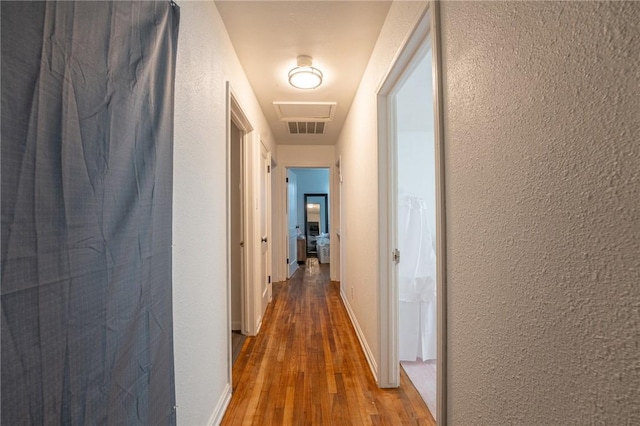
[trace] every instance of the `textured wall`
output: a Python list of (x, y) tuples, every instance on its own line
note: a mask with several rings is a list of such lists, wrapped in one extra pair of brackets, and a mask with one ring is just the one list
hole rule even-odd
[(442, 5), (447, 196), (449, 335), (449, 413), (452, 424), (640, 424), (640, 401), (640, 188), (640, 54), (640, 3), (542, 2), (447, 2)]
[(227, 388), (228, 364), (226, 343), (229, 335), (228, 322), (226, 268), (227, 248), (226, 244), (225, 129), (225, 82), (230, 80), (235, 93), (257, 134), (261, 134), (265, 143), (273, 153), (274, 149), (269, 128), (236, 56), (214, 3), (181, 1), (181, 27), (178, 46), (175, 99), (173, 265), (174, 331), (177, 419), (180, 425), (206, 425), (214, 420), (214, 411), (224, 399)]

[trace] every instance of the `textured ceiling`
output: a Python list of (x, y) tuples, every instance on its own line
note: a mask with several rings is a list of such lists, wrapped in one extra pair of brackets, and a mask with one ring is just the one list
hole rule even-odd
[[(273, 132), (278, 144), (297, 144), (330, 145), (335, 144), (391, 3), (387, 1), (215, 1), (216, 5), (223, 20), (237, 54)], [(278, 119), (272, 102), (336, 102), (335, 118), (328, 122), (323, 135), (289, 135), (286, 123)], [(308, 90), (296, 89), (289, 85), (287, 75), (290, 69), (296, 66), (297, 55), (309, 55), (313, 57), (313, 64), (324, 73), (324, 82), (319, 88)]]

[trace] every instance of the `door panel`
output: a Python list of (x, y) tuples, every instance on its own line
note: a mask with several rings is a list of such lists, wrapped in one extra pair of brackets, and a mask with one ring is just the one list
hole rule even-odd
[(270, 155), (265, 146), (261, 142), (260, 171), (260, 184), (259, 221), (261, 241), (260, 248), (260, 293), (262, 297), (262, 314), (266, 308), (271, 296), (269, 273), (269, 237), (268, 233), (269, 203), (268, 197), (269, 195), (268, 186), (270, 181), (269, 177), (270, 161)]
[(297, 260), (297, 224), (297, 178), (295, 173), (291, 170), (287, 170), (287, 177), (288, 181), (287, 186), (287, 198), (288, 230), (288, 257), (289, 261), (287, 278), (291, 277), (298, 267)]

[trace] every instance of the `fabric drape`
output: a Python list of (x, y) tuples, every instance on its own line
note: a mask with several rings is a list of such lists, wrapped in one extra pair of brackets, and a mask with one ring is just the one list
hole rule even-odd
[(435, 359), (437, 354), (436, 343), (436, 259), (431, 231), (428, 225), (428, 212), (427, 203), (421, 198), (400, 193), (398, 207), (398, 239), (401, 258), (398, 269), (399, 289), (399, 325), (400, 339), (399, 356), (401, 361), (410, 361)]
[(2, 424), (99, 424), (156, 425), (175, 424), (171, 284), (173, 91), (179, 16), (179, 9), (168, 2), (1, 2), (2, 100), (2, 284), (1, 288)]

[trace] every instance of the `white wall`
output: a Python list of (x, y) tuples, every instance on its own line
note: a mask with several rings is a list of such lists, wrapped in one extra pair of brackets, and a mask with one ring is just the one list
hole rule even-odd
[[(373, 370), (377, 372), (377, 366), (380, 361), (377, 311), (378, 301), (378, 280), (376, 267), (378, 254), (378, 226), (377, 121), (376, 92), (400, 49), (426, 7), (426, 2), (393, 2), (383, 27), (337, 143), (336, 154), (341, 155), (342, 191), (342, 222), (340, 226), (343, 255), (341, 286), (346, 302), (356, 321), (356, 329), (364, 343)], [(368, 215), (362, 216), (363, 206), (367, 206)]]
[(336, 161), (335, 146), (329, 145), (278, 145), (277, 150), (278, 160), (279, 164), (285, 167), (326, 167), (330, 165), (334, 165)]
[[(229, 395), (227, 340), (229, 332), (227, 301), (227, 275), (225, 158), (225, 81), (230, 80), (239, 101), (254, 128), (274, 154), (273, 138), (238, 60), (213, 2), (180, 2), (181, 18), (178, 46), (175, 101), (173, 239), (173, 300), (177, 413), (178, 423), (182, 425), (205, 425), (215, 420), (214, 416)], [(256, 143), (260, 140), (256, 135), (251, 142)]]
[(640, 129), (640, 39), (638, 31), (640, 3), (544, 2), (442, 2), (444, 71), (445, 129), (449, 338), (448, 393), (450, 424), (604, 424), (640, 424)]

